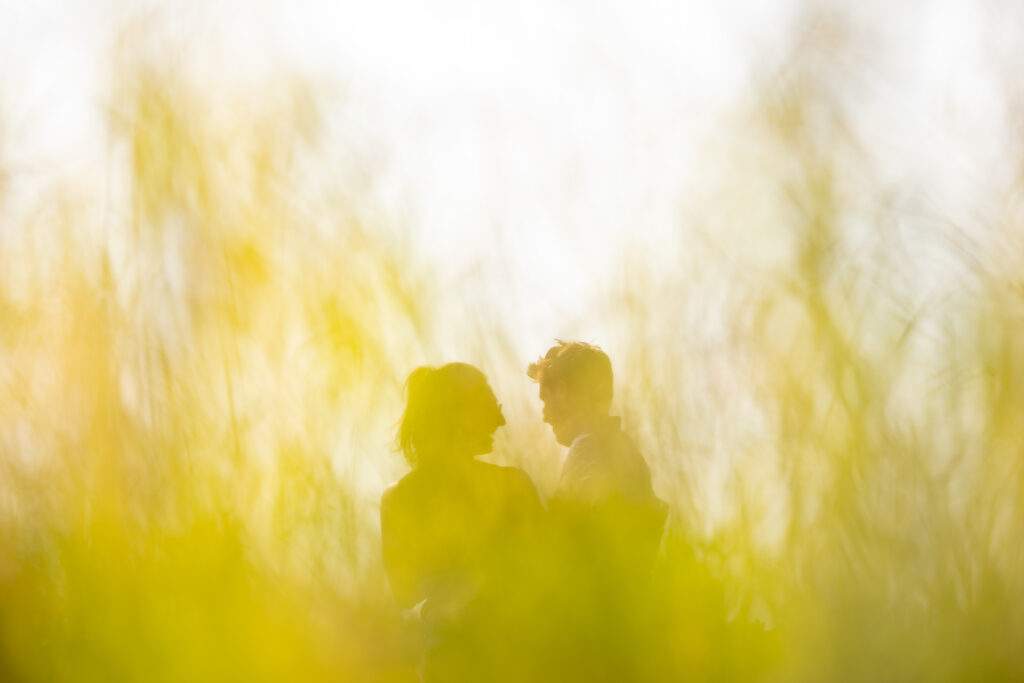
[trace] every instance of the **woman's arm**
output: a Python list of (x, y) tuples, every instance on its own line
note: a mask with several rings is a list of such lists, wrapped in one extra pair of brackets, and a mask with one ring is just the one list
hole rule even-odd
[(397, 603), (403, 608), (411, 608), (423, 599), (419, 584), (413, 550), (408, 535), (407, 525), (404, 523), (399, 501), (395, 494), (396, 489), (392, 486), (383, 494), (381, 502), (381, 521), (382, 549), (384, 566)]

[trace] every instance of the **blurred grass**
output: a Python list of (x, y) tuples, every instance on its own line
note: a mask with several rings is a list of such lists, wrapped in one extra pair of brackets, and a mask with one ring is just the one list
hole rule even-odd
[[(1021, 555), (1022, 429), (1020, 326), (1024, 320), (1017, 260), (981, 251), (962, 228), (953, 228), (946, 256), (960, 267), (948, 293), (923, 299), (912, 279), (922, 245), (904, 242), (900, 201), (911, 200), (916, 189), (888, 186), (855, 123), (858, 77), (866, 70), (861, 40), (839, 17), (810, 12), (789, 53), (731, 125), (728, 172), (712, 202), (692, 209), (698, 239), (678, 245), (677, 267), (656, 282), (636, 266), (608, 312), (622, 320), (627, 382), (623, 410), (645, 434), (647, 452), (680, 517), (676, 552), (696, 552), (721, 596), (684, 569), (669, 598), (683, 614), (694, 592), (713, 597), (711, 613), (679, 618), (687, 633), (725, 622), (709, 657), (697, 669), (724, 680), (1018, 680), (1022, 678)], [(998, 243), (1020, 245), (1019, 223), (1009, 220)], [(940, 235), (941, 218), (928, 228)]]
[[(322, 150), (331, 134), (315, 85), (282, 73), (259, 89), (215, 90), (166, 63), (118, 52), (108, 125), (118, 191), (103, 201), (57, 186), (0, 241), (0, 378), (0, 677), (11, 680), (413, 680), (420, 644), (393, 604), (381, 569), (376, 506), (381, 490), (403, 472), (398, 457), (387, 451), (406, 371), (433, 354), (434, 302), (430, 272), (364, 191), (364, 168), (340, 168)], [(596, 315), (612, 322), (619, 408), (641, 442), (674, 515), (656, 575), (661, 609), (650, 631), (626, 635), (618, 647), (644, 654), (653, 680), (1024, 680), (1024, 426), (1024, 302), (1017, 263), (996, 269), (994, 254), (951, 253), (969, 263), (970, 287), (947, 306), (920, 301), (903, 280), (908, 248), (889, 230), (892, 196), (857, 138), (844, 101), (826, 87), (847, 67), (843, 32), (814, 26), (734, 124), (736, 163), (710, 206), (696, 207), (697, 242), (682, 229), (673, 272), (664, 278), (630, 261), (624, 284)], [(557, 474), (545, 428), (512, 422), (496, 459), (524, 466), (548, 493)], [(527, 359), (515, 358), (514, 331), (466, 320), (481, 345), (500, 348), (488, 367), (520, 375)], [(502, 401), (526, 405), (534, 389), (525, 380)], [(536, 628), (541, 638), (558, 632), (537, 607)], [(1005, 227), (1008, 244), (1021, 246), (1012, 214)], [(732, 246), (749, 235), (770, 248)]]
[(376, 550), (374, 499), (394, 466), (371, 467), (366, 443), (349, 435), (364, 429), (370, 444), (391, 428), (399, 386), (422, 329), (425, 292), (400, 245), (378, 235), (365, 206), (352, 206), (339, 193), (313, 192), (305, 182), (320, 134), (316, 99), (305, 82), (285, 75), (272, 81), (274, 97), (205, 92), (169, 66), (124, 58), (110, 114), (111, 155), (124, 160), (124, 202), (104, 208), (102, 222), (89, 223), (95, 207), (70, 205), (60, 194), (42, 197), (35, 224), (4, 241), (3, 324), (3, 561), (0, 581), (5, 680), (386, 680), (390, 669), (402, 673), (403, 634), (385, 604)]

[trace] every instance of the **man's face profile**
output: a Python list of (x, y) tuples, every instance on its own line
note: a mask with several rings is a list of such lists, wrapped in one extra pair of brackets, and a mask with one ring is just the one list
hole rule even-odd
[(543, 420), (552, 427), (556, 440), (562, 445), (569, 446), (575, 435), (571, 433), (572, 407), (564, 384), (557, 382), (541, 382), (539, 386), (539, 396), (543, 405)]

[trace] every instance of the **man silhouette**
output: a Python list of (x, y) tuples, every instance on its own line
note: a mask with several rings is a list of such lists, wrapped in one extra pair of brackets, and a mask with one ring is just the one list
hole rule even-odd
[(619, 418), (609, 415), (613, 391), (612, 367), (608, 356), (598, 347), (582, 342), (558, 342), (542, 358), (529, 366), (528, 376), (538, 383), (544, 419), (552, 428), (558, 443), (569, 448), (554, 499), (562, 503), (594, 507), (612, 503), (621, 505), (662, 508), (653, 491), (648, 465), (632, 441), (622, 430)]
[(609, 358), (600, 348), (586, 343), (558, 341), (543, 357), (528, 367), (528, 376), (538, 383), (544, 419), (552, 428), (558, 443), (569, 448), (550, 507), (558, 587), (552, 591), (552, 613), (560, 621), (553, 660), (560, 670), (554, 680), (637, 681), (651, 678), (649, 647), (652, 640), (650, 578), (666, 515), (666, 506), (654, 493), (647, 463), (631, 439), (622, 430), (619, 418), (610, 415), (614, 379)]

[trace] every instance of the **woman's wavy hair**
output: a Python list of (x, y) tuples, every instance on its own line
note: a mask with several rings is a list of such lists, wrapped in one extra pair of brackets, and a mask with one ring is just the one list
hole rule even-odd
[(422, 464), (425, 459), (439, 457), (452, 446), (467, 416), (473, 411), (490, 406), (481, 406), (483, 400), (494, 400), (486, 377), (479, 369), (466, 363), (454, 362), (439, 366), (421, 366), (410, 372), (405, 384), (406, 404), (398, 429), (397, 446), (412, 467)]

